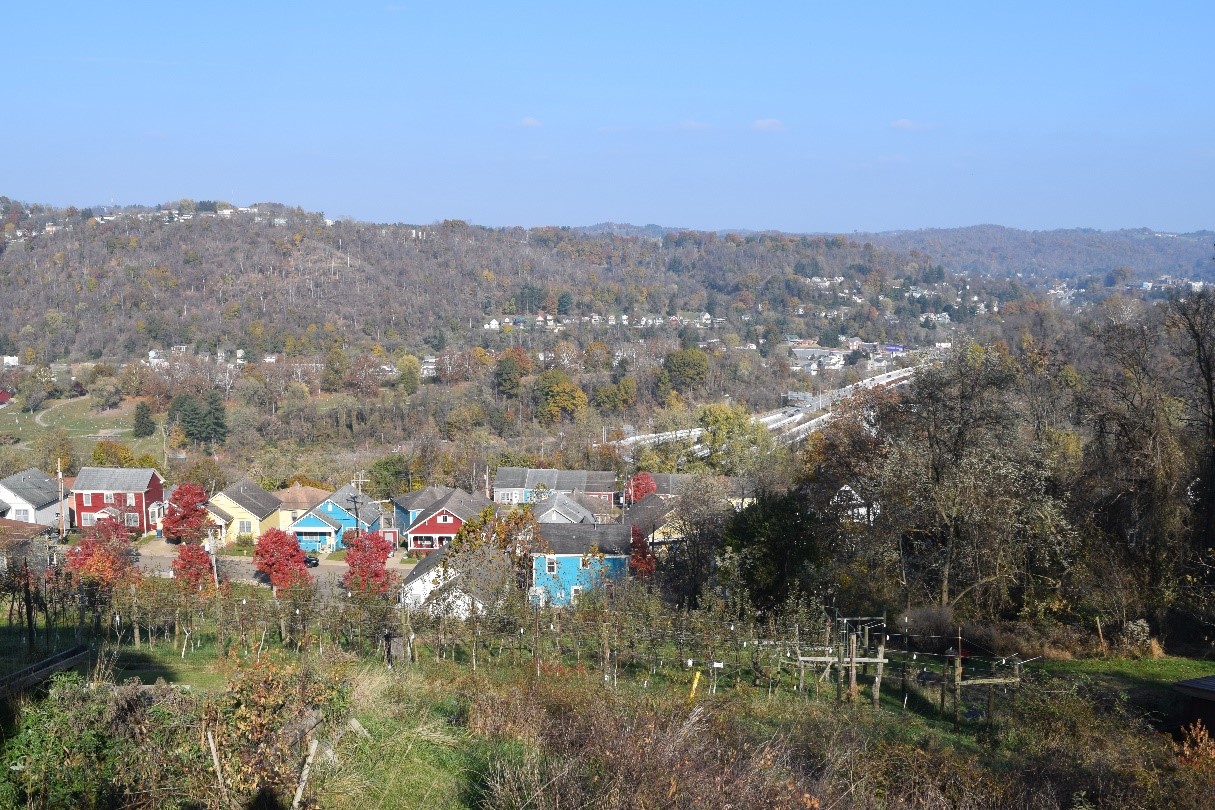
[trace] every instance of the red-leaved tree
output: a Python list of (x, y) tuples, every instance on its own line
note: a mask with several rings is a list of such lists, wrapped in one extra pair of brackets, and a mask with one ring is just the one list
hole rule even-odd
[(301, 584), (309, 584), (311, 580), (304, 558), (305, 556), (295, 537), (277, 528), (273, 528), (264, 532), (257, 538), (254, 553), (255, 568), (267, 576), (276, 594), (279, 589)]
[(652, 575), (656, 569), (656, 559), (649, 546), (643, 534), (641, 527), (633, 524), (631, 532), (631, 547), (629, 563), (630, 569), (635, 576), (644, 579)]
[(202, 546), (197, 544), (183, 544), (178, 549), (177, 556), (172, 565), (174, 576), (179, 586), (188, 591), (197, 592), (208, 590), (213, 586), (214, 578), (210, 556)]
[(166, 539), (178, 543), (199, 543), (205, 537), (209, 520), (206, 504), (207, 498), (202, 487), (194, 484), (182, 483), (176, 488), (171, 497), (163, 519), (163, 528)]
[(657, 483), (651, 474), (647, 472), (639, 472), (632, 477), (626, 486), (625, 494), (627, 503), (636, 503), (651, 494), (657, 492)]
[(347, 550), (345, 559), (348, 569), (342, 581), (343, 586), (353, 592), (382, 595), (388, 592), (396, 584), (397, 576), (386, 569), (386, 563), (392, 548), (392, 543), (379, 532), (369, 533), (364, 532), (345, 540)]
[(66, 562), (68, 569), (78, 576), (99, 586), (108, 588), (124, 582), (132, 581), (139, 578), (139, 573), (134, 564), (128, 530), (112, 518), (103, 518), (87, 531), (81, 541), (66, 552)]

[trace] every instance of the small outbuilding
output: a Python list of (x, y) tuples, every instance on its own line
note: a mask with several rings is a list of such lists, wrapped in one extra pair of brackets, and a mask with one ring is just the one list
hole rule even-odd
[(1208, 730), (1215, 729), (1215, 674), (1203, 677), (1190, 679), (1177, 682), (1173, 685), (1174, 689), (1186, 697), (1182, 724), (1188, 726), (1199, 720)]

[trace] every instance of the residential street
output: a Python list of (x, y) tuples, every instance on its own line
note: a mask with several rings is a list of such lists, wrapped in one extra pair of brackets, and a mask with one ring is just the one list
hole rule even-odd
[[(137, 565), (141, 570), (156, 576), (167, 577), (171, 575), (173, 561), (177, 553), (177, 546), (158, 539), (140, 546)], [(220, 554), (217, 565), (220, 578), (230, 581), (263, 584), (256, 576), (256, 570), (251, 557), (229, 556)], [(345, 561), (331, 561), (322, 557), (318, 568), (309, 569), (322, 591), (328, 595), (337, 595), (340, 591), (340, 582), (346, 571)], [(413, 568), (399, 564), (400, 557), (393, 557), (388, 560), (388, 569), (403, 577)]]

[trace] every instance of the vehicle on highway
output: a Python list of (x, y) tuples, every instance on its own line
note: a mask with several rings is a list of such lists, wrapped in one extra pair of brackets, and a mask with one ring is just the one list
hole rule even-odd
[(316, 556), (310, 555), (305, 555), (304, 560), (306, 566), (310, 568), (314, 568), (319, 566), (319, 560)]

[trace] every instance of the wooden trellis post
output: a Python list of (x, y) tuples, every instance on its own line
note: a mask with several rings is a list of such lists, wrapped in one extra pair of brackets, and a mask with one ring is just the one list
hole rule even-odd
[(874, 709), (878, 709), (880, 704), (880, 691), (885, 659), (885, 635), (883, 626), (883, 631), (879, 637), (879, 644), (877, 654), (878, 663), (877, 661), (875, 678), (872, 687), (872, 704)]

